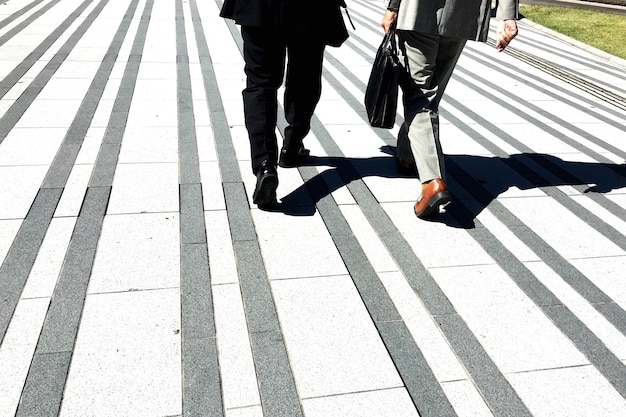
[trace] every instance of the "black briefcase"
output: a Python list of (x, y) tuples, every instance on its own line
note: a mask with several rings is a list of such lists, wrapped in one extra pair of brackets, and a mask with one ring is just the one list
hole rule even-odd
[(394, 126), (398, 99), (399, 78), (403, 69), (398, 58), (395, 31), (390, 29), (385, 35), (376, 55), (365, 93), (365, 105), (370, 126), (389, 129)]

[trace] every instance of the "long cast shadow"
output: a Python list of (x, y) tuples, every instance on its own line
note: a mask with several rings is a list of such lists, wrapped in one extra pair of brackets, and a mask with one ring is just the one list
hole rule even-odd
[[(464, 155), (452, 155), (446, 156), (447, 181), (452, 193), (455, 197), (444, 213), (431, 219), (454, 227), (473, 228), (475, 217), (500, 195), (513, 187), (523, 190), (535, 188), (567, 185), (584, 187), (583, 192), (603, 193), (626, 187), (626, 164), (616, 164), (565, 161), (550, 154), (522, 153), (511, 155), (507, 158)], [(290, 215), (305, 216), (314, 214), (319, 201), (333, 192), (353, 182), (368, 177), (407, 178), (398, 172), (394, 159), (395, 148), (389, 146), (381, 147), (382, 156), (365, 158), (335, 157), (323, 157), (309, 156), (302, 166), (326, 166), (334, 168), (314, 175), (293, 191), (281, 198), (281, 202), (269, 209)], [(626, 221), (626, 209), (622, 214)]]

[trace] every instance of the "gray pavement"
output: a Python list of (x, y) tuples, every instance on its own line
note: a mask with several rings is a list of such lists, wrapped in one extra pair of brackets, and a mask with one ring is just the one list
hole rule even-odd
[(305, 143), (313, 155), (302, 168), (279, 170), (279, 206), (263, 212), (250, 203), (254, 186), (240, 96), (245, 83), (238, 27), (218, 17), (219, 1), (165, 0), (0, 0), (0, 416), (146, 416), (163, 417), (184, 416), (615, 416), (626, 415), (626, 149), (626, 65), (622, 61), (522, 20), (519, 36), (505, 53), (497, 53), (492, 44), (468, 43), (441, 107), (441, 133), (453, 203), (431, 222), (417, 219), (411, 210), (419, 192), (418, 180), (398, 174), (393, 160), (396, 131), (368, 127), (362, 103), (371, 63), (382, 36), (379, 25), (383, 4), (378, 0), (353, 0), (348, 3), (356, 28), (342, 47), (327, 49), (322, 100)]

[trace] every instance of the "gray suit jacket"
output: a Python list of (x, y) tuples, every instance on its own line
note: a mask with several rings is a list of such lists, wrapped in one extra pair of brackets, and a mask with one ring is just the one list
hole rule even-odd
[[(388, 8), (398, 9), (396, 28), (400, 30), (408, 30), (438, 35), (481, 41), (486, 41), (489, 27), (491, 0), (389, 0), (387, 4)], [(500, 19), (516, 19), (518, 15), (518, 8), (519, 0), (499, 0), (496, 17)]]

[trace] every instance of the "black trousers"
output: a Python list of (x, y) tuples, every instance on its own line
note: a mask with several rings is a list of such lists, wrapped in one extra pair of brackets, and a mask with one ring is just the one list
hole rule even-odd
[(276, 133), (278, 102), (277, 91), (285, 80), (284, 107), (286, 120), (288, 125), (284, 133), (283, 147), (287, 149), (298, 149), (310, 129), (310, 121), (321, 95), (321, 78), (323, 58), (325, 46), (323, 42), (312, 39), (304, 35), (244, 26), (242, 30), (246, 80), (246, 86), (243, 93), (245, 123), (250, 140), (252, 169), (255, 173), (262, 162), (266, 160), (276, 166), (278, 157), (278, 149)]

